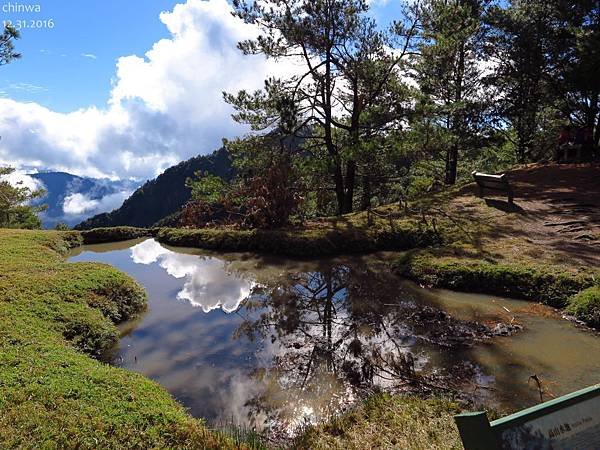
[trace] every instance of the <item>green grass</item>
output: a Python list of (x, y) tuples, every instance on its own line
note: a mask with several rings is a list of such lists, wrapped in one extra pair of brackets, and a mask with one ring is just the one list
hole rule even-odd
[(66, 263), (63, 252), (82, 241), (78, 233), (38, 232), (0, 230), (0, 448), (146, 449), (151, 448), (230, 448), (235, 446), (231, 439), (222, 434), (209, 431), (201, 422), (193, 418), (161, 387), (143, 376), (104, 364), (93, 358), (112, 345), (119, 336), (114, 323), (129, 318), (145, 306), (145, 293), (134, 281), (110, 266), (93, 263)]
[(600, 328), (600, 286), (596, 285), (581, 292), (569, 299), (569, 304), (566, 309), (566, 312), (573, 315), (584, 322), (593, 327)]
[(81, 231), (80, 234), (82, 236), (84, 244), (93, 244), (115, 242), (139, 238), (148, 236), (152, 233), (148, 229), (125, 226), (119, 226), (121, 227), (103, 228), (99, 228)]
[(445, 399), (435, 398), (423, 399), (416, 396), (394, 396), (379, 394), (370, 398), (363, 404), (326, 424), (310, 428), (296, 440), (294, 447), (300, 449), (379, 449), (390, 448), (418, 450), (461, 449), (460, 439), (452, 416), (461, 412), (457, 404)]
[(448, 249), (439, 249), (410, 252), (405, 254), (394, 263), (393, 268), (399, 275), (429, 286), (469, 292), (475, 292), (509, 297), (541, 302), (559, 308), (567, 307), (567, 311), (593, 327), (600, 327), (600, 291), (597, 285), (600, 281), (600, 273), (591, 270), (587, 272), (569, 272), (562, 267), (545, 264), (538, 265), (521, 261), (512, 263), (453, 255)]
[(573, 274), (556, 267), (545, 265), (537, 266), (522, 262), (509, 263), (459, 257), (448, 256), (438, 251), (424, 251), (406, 254), (396, 261), (394, 268), (399, 275), (433, 287), (449, 288), (454, 290), (483, 293), (537, 301), (557, 307), (565, 306), (569, 297), (594, 284), (593, 274)]
[(364, 253), (382, 250), (404, 250), (417, 247), (423, 247), (440, 242), (442, 238), (440, 234), (429, 227), (421, 226), (410, 221), (394, 223), (392, 227), (388, 225), (367, 228), (356, 228), (349, 226), (337, 227), (312, 227), (301, 229), (273, 230), (192, 229), (184, 229), (162, 228), (156, 233), (156, 237), (160, 242), (175, 246), (195, 247), (223, 251), (247, 251), (295, 256), (306, 256), (315, 257), (339, 254)]

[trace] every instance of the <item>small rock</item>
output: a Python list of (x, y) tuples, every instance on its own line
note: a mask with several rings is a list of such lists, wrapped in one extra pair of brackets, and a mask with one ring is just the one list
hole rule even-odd
[(515, 334), (523, 329), (522, 325), (517, 324), (497, 323), (491, 330), (494, 335), (499, 336), (510, 336)]

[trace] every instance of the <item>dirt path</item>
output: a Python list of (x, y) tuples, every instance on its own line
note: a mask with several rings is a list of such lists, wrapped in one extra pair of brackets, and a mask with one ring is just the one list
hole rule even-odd
[(528, 259), (573, 267), (600, 267), (600, 166), (587, 164), (553, 165), (535, 164), (510, 172), (508, 176), (515, 192), (515, 202), (512, 206), (503, 198), (498, 196), (488, 197), (484, 200), (473, 197), (475, 190), (474, 186), (470, 186), (451, 202), (450, 209), (468, 215), (491, 226), (491, 231), (484, 233), (480, 245), (481, 250), (497, 258), (522, 260)]

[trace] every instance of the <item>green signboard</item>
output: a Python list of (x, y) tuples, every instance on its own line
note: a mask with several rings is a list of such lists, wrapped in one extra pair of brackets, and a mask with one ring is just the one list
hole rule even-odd
[(460, 414), (455, 418), (465, 450), (522, 450), (526, 449), (547, 450), (567, 450), (600, 449), (600, 384), (586, 389), (552, 400), (492, 422), (488, 421), (486, 412)]

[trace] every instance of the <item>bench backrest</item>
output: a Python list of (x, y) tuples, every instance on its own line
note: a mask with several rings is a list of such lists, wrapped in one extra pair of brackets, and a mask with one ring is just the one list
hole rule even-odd
[(486, 188), (504, 190), (509, 190), (509, 183), (506, 174), (500, 175), (491, 175), (478, 172), (474, 171), (472, 175), (475, 181), (481, 186)]

